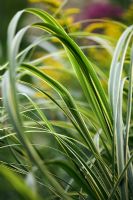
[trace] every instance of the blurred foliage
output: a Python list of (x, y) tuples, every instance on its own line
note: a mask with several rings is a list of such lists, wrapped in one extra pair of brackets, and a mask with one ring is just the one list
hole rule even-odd
[(67, 2), (68, 1), (60, 0), (56, 0), (58, 1), (52, 0), (28, 0), (31, 5), (33, 5), (38, 6), (39, 4), (43, 6), (44, 10), (46, 10), (54, 16), (56, 16), (57, 21), (65, 28), (66, 27), (73, 24), (74, 20), (74, 15), (80, 12), (80, 9), (78, 8), (66, 8), (65, 6)]
[(133, 22), (133, 3), (131, 4), (130, 5), (127, 10), (124, 11), (126, 12), (124, 12), (122, 17), (125, 22), (129, 25), (131, 25)]
[(27, 0), (3, 0), (5, 1), (0, 1), (0, 63), (1, 63), (6, 60), (6, 47), (7, 29), (8, 25), (11, 19), (17, 11), (21, 10), (27, 7), (28, 3)]
[(120, 5), (124, 8), (128, 8), (128, 7), (132, 2), (132, 0), (111, 0), (111, 2), (116, 3)]
[(57, 8), (60, 6), (61, 2), (61, 0), (55, 0), (57, 1), (51, 0), (27, 0), (31, 3), (44, 3), (49, 5), (52, 6), (52, 9)]

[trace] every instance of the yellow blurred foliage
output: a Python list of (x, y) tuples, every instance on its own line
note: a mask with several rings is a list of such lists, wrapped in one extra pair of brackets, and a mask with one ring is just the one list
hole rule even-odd
[(101, 33), (109, 37), (113, 37), (116, 41), (119, 38), (123, 30), (118, 24), (106, 22), (99, 22), (95, 23), (92, 23), (88, 25), (85, 29), (85, 31), (92, 33)]
[(30, 4), (31, 3), (46, 3), (51, 5), (55, 7), (59, 7), (61, 5), (62, 1), (60, 0), (28, 0)]

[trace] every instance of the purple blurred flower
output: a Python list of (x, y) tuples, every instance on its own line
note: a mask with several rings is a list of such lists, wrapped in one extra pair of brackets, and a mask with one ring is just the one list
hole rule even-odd
[(91, 5), (90, 5), (86, 8), (85, 9), (83, 12), (82, 16), (80, 17), (83, 19), (87, 19), (102, 18), (120, 19), (123, 13), (123, 9), (119, 6), (114, 5), (105, 3), (95, 3)]

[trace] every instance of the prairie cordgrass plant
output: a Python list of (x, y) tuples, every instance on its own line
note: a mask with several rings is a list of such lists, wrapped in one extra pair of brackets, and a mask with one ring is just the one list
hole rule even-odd
[[(8, 58), (7, 63), (1, 66), (1, 84), (0, 149), (0, 198), (13, 200), (17, 199), (46, 200), (60, 199), (65, 200), (105, 200), (120, 199), (124, 200), (133, 199), (133, 114), (132, 110), (133, 100), (132, 96), (133, 84), (133, 46), (132, 44), (133, 26), (123, 28), (124, 30), (113, 52), (109, 75), (89, 58), (85, 54), (84, 50), (90, 46), (81, 46), (75, 38), (85, 36), (81, 31), (71, 34), (68, 30), (63, 29), (61, 25), (49, 14), (42, 10), (34, 8), (28, 8), (17, 13), (10, 22), (8, 29), (7, 40)], [(100, 35), (95, 33), (90, 36), (94, 45), (104, 48), (108, 51), (110, 48), (110, 42), (104, 35)], [(28, 15), (32, 15), (37, 18), (36, 23), (33, 23), (19, 29), (17, 25), (24, 14)], [(39, 35), (30, 39), (27, 46), (22, 49), (21, 46), (24, 36), (38, 30)], [(105, 79), (108, 90), (102, 85), (102, 79)], [(50, 65), (46, 64), (47, 58), (53, 61)], [(54, 73), (59, 74), (59, 78), (54, 77)], [(60, 62), (61, 68), (55, 65)], [(49, 68), (53, 73), (48, 73)], [(62, 81), (67, 78), (66, 82)], [(99, 46), (95, 44), (99, 42)]]

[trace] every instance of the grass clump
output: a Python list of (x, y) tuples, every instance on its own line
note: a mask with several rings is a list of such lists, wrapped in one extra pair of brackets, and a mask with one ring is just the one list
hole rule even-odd
[[(39, 9), (29, 8), (17, 13), (9, 24), (7, 45), (8, 51), (8, 63), (1, 67), (6, 71), (2, 74), (2, 79), (1, 136), (1, 151), (6, 153), (9, 157), (1, 159), (1, 165), (0, 172), (6, 181), (8, 181), (22, 199), (64, 199), (68, 200), (77, 199), (91, 199), (95, 200), (112, 199), (132, 199), (133, 173), (133, 169), (132, 162), (133, 158), (132, 151), (132, 97), (133, 75), (133, 53), (132, 42), (133, 26), (127, 27), (120, 38), (114, 52), (111, 65), (108, 86), (108, 94), (104, 89), (101, 83), (99, 75), (96, 70), (98, 67), (93, 64), (86, 56), (78, 45), (54, 18), (46, 12)], [(44, 71), (45, 67), (45, 60), (48, 56), (52, 58), (54, 54), (45, 55), (38, 59), (30, 59), (30, 55), (33, 51), (38, 51), (37, 47), (41, 42), (54, 41), (56, 37), (63, 48), (56, 53), (56, 58), (65, 65), (71, 63), (72, 69), (63, 67), (62, 72), (67, 76), (72, 76), (72, 85), (75, 81), (79, 88), (82, 98), (78, 98), (74, 96), (74, 92), (68, 86), (64, 86), (61, 81), (49, 75)], [(42, 36), (37, 39), (31, 44), (23, 50), (19, 52), (21, 41), (29, 29), (37, 29), (42, 30)], [(18, 22), (23, 13), (33, 14), (42, 22), (31, 24), (16, 31)], [(46, 91), (45, 84), (52, 89)], [(13, 182), (9, 181), (10, 176)], [(126, 67), (126, 73), (123, 72)]]

